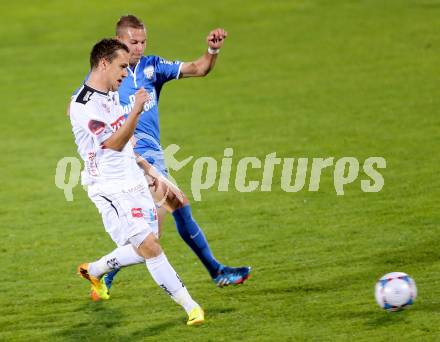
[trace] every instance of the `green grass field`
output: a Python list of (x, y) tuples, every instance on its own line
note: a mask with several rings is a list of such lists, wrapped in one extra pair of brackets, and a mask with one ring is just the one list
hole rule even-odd
[[(2, 2), (0, 61), (2, 112), (2, 139), (0, 207), (1, 270), (0, 285), (0, 341), (146, 340), (169, 341), (367, 341), (396, 340), (440, 341), (440, 184), (438, 161), (440, 131), (439, 30), (440, 0), (253, 1), (210, 3), (202, 1), (181, 2), (155, 1), (74, 1), (7, 1)], [(193, 202), (193, 210), (219, 260), (233, 265), (252, 264), (254, 277), (238, 288), (216, 289), (196, 258), (177, 235), (171, 217), (167, 218), (162, 244), (169, 258), (193, 295), (205, 308), (208, 323), (198, 328), (185, 327), (185, 314), (155, 285), (144, 266), (134, 266), (119, 273), (109, 302), (91, 303), (86, 283), (75, 274), (78, 263), (94, 260), (115, 247), (104, 231), (99, 214), (80, 187), (74, 188), (74, 202), (67, 202), (53, 180), (58, 159), (77, 155), (68, 119), (65, 115), (68, 98), (87, 73), (89, 48), (100, 38), (113, 35), (113, 25), (120, 15), (132, 12), (144, 19), (150, 32), (147, 53), (188, 61), (203, 54), (205, 36), (211, 28), (223, 26), (230, 32), (215, 69), (208, 78), (172, 82), (163, 89), (160, 107), (163, 145), (180, 144), (178, 158), (211, 156), (220, 161), (227, 146), (234, 149), (234, 168), (242, 157), (255, 156), (261, 159), (273, 151), (281, 158), (356, 157), (361, 163), (372, 155), (386, 158), (387, 168), (381, 171), (386, 183), (379, 193), (362, 193), (359, 179), (345, 187), (345, 196), (337, 196), (333, 186), (333, 168), (323, 170), (320, 191), (283, 192), (280, 187), (281, 166), (276, 166), (272, 191), (236, 192), (232, 176), (229, 192), (218, 192), (215, 187), (202, 192), (202, 202)], [(389, 315), (376, 305), (373, 292), (375, 282), (384, 272), (405, 271), (415, 278), (420, 293), (413, 308)], [(186, 194), (191, 195), (191, 165), (173, 174)], [(261, 169), (249, 171), (249, 179), (261, 181)]]

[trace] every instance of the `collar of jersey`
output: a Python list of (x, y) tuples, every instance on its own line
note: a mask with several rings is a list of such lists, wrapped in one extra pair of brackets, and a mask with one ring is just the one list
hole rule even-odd
[(137, 63), (134, 68), (132, 71), (132, 69), (129, 65), (127, 68), (128, 70), (131, 75), (132, 75), (135, 88), (138, 88), (137, 83), (137, 79), (136, 74), (138, 66), (139, 66), (142, 59), (142, 57)]
[(92, 93), (95, 92), (102, 95), (108, 96), (110, 94), (107, 92), (103, 92), (93, 88), (89, 86), (85, 83), (84, 84), (84, 88), (92, 92)]

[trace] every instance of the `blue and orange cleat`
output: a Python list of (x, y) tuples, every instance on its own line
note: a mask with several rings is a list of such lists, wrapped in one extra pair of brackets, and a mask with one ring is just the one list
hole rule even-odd
[(219, 271), (217, 277), (213, 278), (213, 280), (218, 287), (222, 287), (230, 285), (236, 285), (241, 284), (245, 281), (250, 277), (251, 267), (247, 266), (248, 267), (239, 267), (235, 268), (224, 266), (222, 266)]
[(105, 283), (106, 282), (101, 281), (100, 279), (90, 275), (88, 270), (89, 266), (89, 264), (88, 263), (84, 263), (78, 266), (78, 274), (83, 278), (87, 280), (91, 283), (91, 297), (93, 301), (106, 300), (110, 299), (110, 295), (107, 287)]

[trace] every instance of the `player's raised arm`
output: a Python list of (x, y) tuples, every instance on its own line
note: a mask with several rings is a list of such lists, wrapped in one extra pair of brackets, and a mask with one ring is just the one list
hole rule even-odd
[(145, 103), (149, 97), (149, 96), (145, 89), (141, 88), (136, 92), (135, 97), (135, 102), (132, 111), (130, 112), (126, 121), (116, 132), (112, 134), (110, 138), (109, 138), (103, 142), (103, 146), (112, 150), (121, 151), (133, 135), (139, 116), (142, 112)]
[(206, 39), (207, 40), (208, 50), (201, 57), (196, 60), (191, 62), (187, 62), (183, 63), (181, 69), (180, 73), (179, 78), (191, 77), (195, 77), (206, 76), (213, 68), (215, 64), (220, 49), (223, 45), (226, 38), (228, 34), (225, 30), (221, 28), (217, 28), (209, 33)]

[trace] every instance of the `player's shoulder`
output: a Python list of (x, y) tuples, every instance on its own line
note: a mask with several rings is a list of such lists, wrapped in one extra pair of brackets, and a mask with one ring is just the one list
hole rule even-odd
[(96, 95), (108, 95), (105, 93), (92, 88), (85, 84), (83, 84), (78, 90), (76, 94), (72, 97), (72, 102), (80, 104), (85, 106), (86, 105), (93, 102), (94, 99)]
[(156, 55), (149, 55), (145, 56), (142, 57), (146, 58), (144, 60), (144, 65), (148, 64), (161, 65), (159, 64), (166, 65), (171, 65), (175, 64), (175, 61), (171, 61), (164, 58), (160, 56)]
[(139, 65), (138, 69), (141, 70), (145, 69), (147, 67), (156, 65), (159, 57), (158, 56), (150, 55), (145, 55), (147, 56), (142, 56), (140, 62), (139, 60)]
[(161, 57), (154, 55), (144, 55), (146, 56), (142, 56), (141, 60), (143, 63), (147, 63), (155, 61), (159, 59)]
[(101, 94), (106, 95), (103, 93), (90, 87), (85, 84), (83, 84), (78, 90), (76, 94), (72, 96), (70, 104), (70, 116), (82, 115), (91, 111), (95, 112), (98, 107), (98, 100), (101, 96)]

